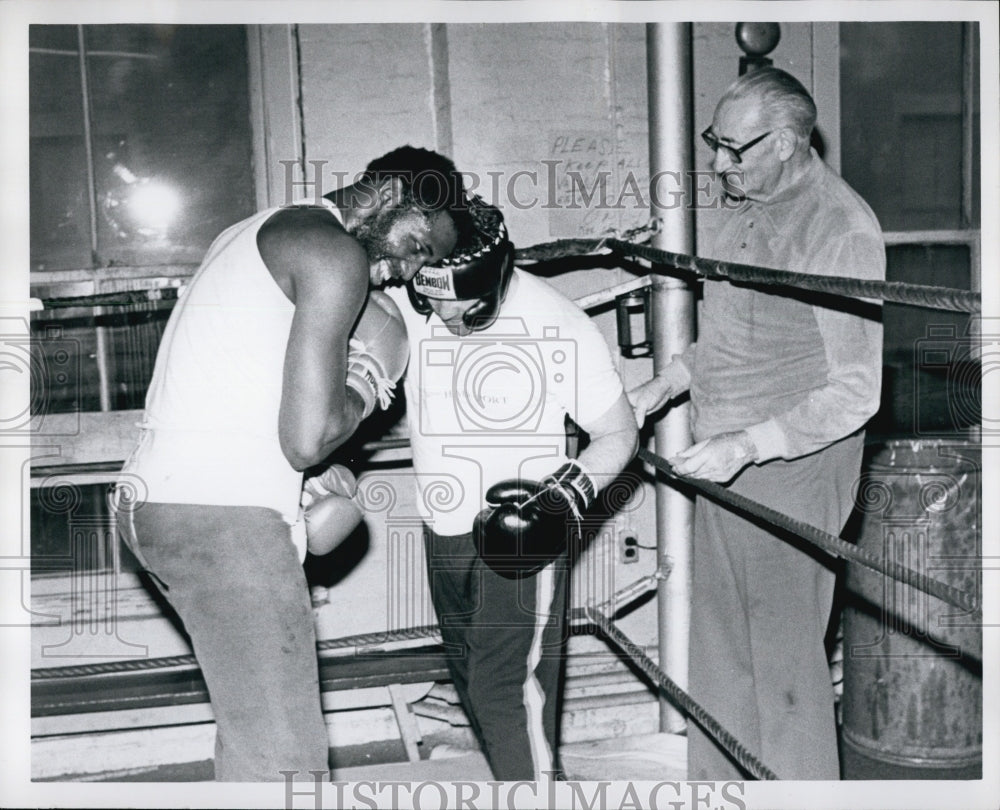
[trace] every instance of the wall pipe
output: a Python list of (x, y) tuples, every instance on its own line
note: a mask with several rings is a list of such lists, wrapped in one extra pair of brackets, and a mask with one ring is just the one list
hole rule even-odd
[[(661, 226), (652, 241), (653, 247), (674, 252), (694, 254), (694, 225), (691, 188), (692, 152), (692, 102), (691, 23), (668, 24), (648, 24), (646, 29), (649, 115), (649, 165), (651, 178), (664, 177), (656, 186), (657, 195), (651, 195), (653, 217), (661, 219)], [(655, 491), (658, 564), (672, 568), (670, 576), (658, 583), (658, 664), (682, 688), (687, 689), (688, 645), (691, 587), (691, 548), (693, 532), (693, 501), (661, 481)], [(661, 370), (694, 340), (694, 295), (682, 280), (665, 277), (655, 283), (652, 297), (654, 372)], [(666, 459), (691, 445), (688, 404), (669, 408), (655, 426), (655, 452)], [(685, 728), (684, 718), (663, 696), (660, 700), (660, 731), (677, 733)], [(681, 177), (682, 204), (664, 208), (654, 205), (679, 199), (666, 184), (676, 182)]]

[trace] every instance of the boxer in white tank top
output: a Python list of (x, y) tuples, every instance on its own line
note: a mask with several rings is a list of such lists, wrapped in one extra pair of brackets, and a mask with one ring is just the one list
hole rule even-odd
[(217, 726), (215, 778), (222, 781), (280, 781), (283, 771), (299, 771), (297, 778), (313, 781), (312, 770), (327, 769), (328, 742), (320, 704), (314, 631), (306, 581), (289, 532), (298, 510), (304, 470), (322, 465), (382, 399), (368, 368), (379, 364), (378, 349), (350, 343), (369, 289), (391, 280), (408, 281), (421, 267), (449, 255), (468, 217), (460, 175), (450, 160), (427, 150), (402, 147), (372, 162), (357, 181), (310, 204), (265, 210), (229, 228), (216, 239), (171, 315), (157, 357), (138, 444), (124, 469), (119, 491), (139, 492), (138, 498), (120, 497), (119, 514), (127, 541), (184, 622), (207, 685)]

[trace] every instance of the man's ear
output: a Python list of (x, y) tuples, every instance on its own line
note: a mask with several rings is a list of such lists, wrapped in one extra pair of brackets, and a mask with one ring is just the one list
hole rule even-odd
[(777, 144), (778, 148), (778, 157), (783, 162), (788, 161), (797, 150), (799, 139), (796, 133), (790, 127), (782, 127), (776, 131)]
[(378, 210), (384, 210), (398, 206), (402, 201), (404, 196), (402, 178), (395, 176), (391, 176), (383, 179), (377, 188), (378, 200)]

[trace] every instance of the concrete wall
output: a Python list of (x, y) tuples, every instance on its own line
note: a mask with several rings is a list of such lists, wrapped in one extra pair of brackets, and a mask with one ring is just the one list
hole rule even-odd
[(435, 149), (434, 121), (431, 102), (433, 94), (428, 47), (429, 26), (417, 24), (353, 24), (349, 25), (304, 25), (299, 27), (301, 99), (306, 160), (328, 160), (330, 169), (354, 174), (362, 170), (369, 160), (403, 143)]

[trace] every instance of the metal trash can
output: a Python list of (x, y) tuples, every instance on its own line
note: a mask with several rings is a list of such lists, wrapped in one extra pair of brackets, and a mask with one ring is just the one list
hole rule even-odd
[[(842, 701), (842, 750), (844, 778), (980, 778), (982, 766), (982, 646), (981, 609), (970, 613), (881, 574), (851, 563), (847, 575), (847, 594), (844, 612), (844, 689)], [(871, 446), (856, 491), (856, 505), (861, 514), (859, 546), (881, 558), (891, 560), (964, 590), (979, 604), (981, 589), (981, 447), (970, 442), (938, 440), (901, 440)]]

